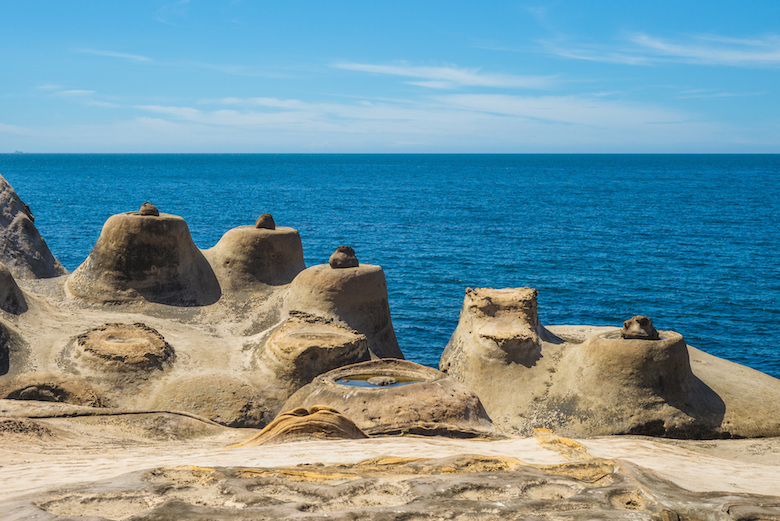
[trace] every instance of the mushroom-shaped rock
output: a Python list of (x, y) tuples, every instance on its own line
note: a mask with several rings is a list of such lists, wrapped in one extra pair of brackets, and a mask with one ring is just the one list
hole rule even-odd
[(622, 339), (637, 339), (658, 340), (660, 336), (654, 327), (651, 320), (647, 316), (637, 315), (624, 322), (621, 334)]
[(329, 263), (330, 267), (336, 269), (358, 267), (359, 263), (354, 251), (354, 249), (349, 246), (344, 245), (340, 245), (329, 259)]
[(12, 187), (4, 178), (0, 175), (0, 262), (5, 264), (15, 278), (46, 278), (57, 277), (68, 273), (51, 252), (33, 223), (34, 219), (27, 205), (23, 203)]
[(336, 368), (368, 360), (369, 354), (365, 335), (360, 334), (353, 330), (336, 324), (332, 320), (301, 313), (295, 313), (271, 334), (258, 356), (258, 361), (275, 374), (283, 386), (287, 387), (291, 393), (308, 383), (315, 377)]
[[(393, 435), (404, 434), (437, 435), (453, 437), (502, 437), (501, 433), (495, 428), (476, 395), (457, 381), (434, 369), (403, 360), (386, 359), (369, 361), (340, 368), (319, 376), (288, 399), (282, 410), (325, 405), (339, 411), (350, 419), (368, 435)], [(391, 378), (397, 383), (389, 383)], [(373, 379), (382, 378), (381, 382)]]
[(361, 439), (369, 437), (348, 418), (336, 410), (326, 406), (314, 406), (307, 409), (302, 407), (280, 414), (267, 426), (262, 431), (246, 441), (231, 446), (231, 448), (255, 446), (305, 440), (320, 439)]
[(274, 230), (276, 227), (275, 222), (271, 214), (267, 213), (263, 213), (257, 218), (255, 225), (256, 228), (260, 228)]
[(76, 347), (77, 356), (90, 366), (97, 367), (101, 370), (130, 371), (140, 371), (163, 368), (165, 363), (171, 361), (174, 351), (158, 331), (142, 323), (127, 324), (117, 323), (110, 323), (94, 328), (77, 338)]
[(216, 302), (221, 294), (219, 284), (210, 265), (192, 240), (186, 222), (181, 217), (163, 213), (158, 216), (143, 215), (139, 212), (130, 212), (112, 216), (106, 221), (100, 236), (88, 257), (69, 277), (67, 287), (74, 296), (97, 302), (118, 302), (144, 299), (150, 302), (179, 306), (206, 305)]
[(301, 239), (297, 230), (287, 227), (276, 227), (271, 217), (270, 223), (261, 223), (262, 215), (256, 226), (242, 226), (228, 230), (214, 247), (204, 252), (214, 269), (223, 288), (227, 290), (251, 290), (263, 285), (281, 285), (290, 283), (305, 267)]
[(0, 379), (0, 398), (19, 400), (30, 400), (52, 402), (59, 402), (85, 406), (98, 407), (106, 406), (106, 402), (100, 391), (93, 387), (86, 378), (65, 374), (43, 373), (28, 373), (7, 379)]
[(287, 308), (291, 310), (299, 310), (344, 322), (350, 327), (367, 337), (369, 350), (378, 357), (404, 358), (393, 330), (388, 299), (386, 281), (382, 267), (374, 265), (362, 264), (358, 267), (333, 269), (328, 265), (317, 265), (303, 270), (292, 282), (287, 298)]
[(27, 304), (23, 293), (17, 284), (11, 272), (6, 265), (0, 262), (0, 309), (11, 314), (21, 314), (27, 310)]

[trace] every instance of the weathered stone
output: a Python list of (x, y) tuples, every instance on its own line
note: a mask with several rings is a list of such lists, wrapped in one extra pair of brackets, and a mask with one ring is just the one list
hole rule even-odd
[(140, 208), (139, 215), (146, 216), (159, 216), (160, 213), (156, 206), (148, 202), (144, 202)]
[[(288, 399), (282, 409), (286, 410), (323, 404), (337, 410), (349, 418), (368, 435), (388, 435), (407, 434), (436, 435), (454, 437), (503, 437), (493, 425), (477, 397), (466, 387), (444, 374), (434, 369), (403, 360), (386, 359), (369, 361), (340, 368), (319, 376)], [(385, 385), (366, 385), (372, 378), (381, 378)], [(390, 383), (390, 379), (395, 380), (395, 384)]]
[(330, 267), (336, 269), (358, 267), (359, 263), (354, 251), (354, 249), (349, 246), (344, 245), (340, 245), (330, 257), (329, 262)]
[(152, 219), (134, 212), (111, 216), (106, 222), (100, 236), (88, 257), (68, 279), (67, 286), (73, 295), (87, 300), (99, 302), (117, 302), (143, 299), (150, 302), (182, 306), (211, 304), (219, 298), (221, 290), (211, 267), (193, 242), (186, 223), (181, 217), (164, 214)]
[(128, 324), (110, 323), (94, 328), (77, 338), (77, 348), (80, 355), (94, 364), (96, 363), (103, 369), (126, 371), (127, 370), (138, 370), (161, 369), (165, 362), (169, 362), (174, 355), (174, 351), (159, 332), (141, 323)]
[(91, 385), (87, 379), (73, 375), (48, 373), (26, 373), (26, 374), (14, 377), (0, 377), (0, 398), (16, 400), (28, 400), (65, 403), (84, 406), (101, 407), (108, 405), (105, 399), (97, 389)]
[(621, 337), (625, 339), (635, 339), (658, 340), (660, 336), (654, 327), (651, 320), (647, 316), (637, 315), (625, 321), (621, 333)]
[(8, 313), (17, 315), (27, 311), (28, 307), (23, 293), (17, 284), (10, 270), (0, 261), (0, 309)]
[(314, 406), (307, 409), (303, 407), (281, 413), (259, 433), (246, 441), (233, 445), (232, 448), (263, 445), (315, 439), (360, 439), (369, 437), (349, 419), (334, 409), (326, 406)]
[(301, 240), (297, 230), (287, 227), (275, 227), (271, 228), (246, 226), (241, 226), (227, 231), (215, 246), (203, 253), (212, 266), (224, 290), (239, 291), (249, 291), (264, 285), (281, 285), (290, 283), (305, 267)]
[(303, 311), (340, 321), (367, 337), (369, 350), (378, 357), (403, 358), (393, 328), (390, 313), (385, 276), (381, 267), (362, 263), (359, 267), (351, 269), (332, 269), (327, 265), (317, 265), (301, 271), (291, 284), (287, 299), (287, 309)]
[(257, 218), (255, 225), (256, 228), (260, 228), (274, 230), (276, 227), (275, 222), (271, 214), (267, 213), (263, 213)]
[(46, 278), (57, 277), (68, 273), (51, 252), (33, 223), (32, 214), (7, 181), (0, 175), (0, 262), (5, 264), (14, 277), (21, 279), (28, 278)]

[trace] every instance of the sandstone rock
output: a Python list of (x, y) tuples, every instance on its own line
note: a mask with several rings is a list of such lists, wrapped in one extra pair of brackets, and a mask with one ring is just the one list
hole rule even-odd
[(104, 370), (132, 371), (139, 370), (161, 369), (166, 362), (170, 362), (174, 354), (173, 348), (168, 344), (160, 333), (154, 329), (141, 323), (128, 324), (116, 323), (110, 323), (94, 328), (77, 338), (77, 349), (80, 356)]
[(119, 302), (143, 299), (150, 302), (182, 306), (211, 304), (219, 299), (221, 292), (217, 279), (205, 258), (192, 241), (187, 224), (181, 217), (165, 214), (153, 217), (135, 212), (111, 216), (105, 224), (100, 236), (88, 257), (69, 277), (67, 287), (74, 296), (96, 302)]
[(143, 216), (158, 216), (160, 215), (159, 211), (156, 206), (148, 202), (142, 204), (138, 213)]
[(224, 290), (247, 291), (263, 285), (281, 285), (288, 284), (305, 268), (301, 240), (297, 230), (287, 227), (241, 226), (227, 231), (213, 248), (204, 252), (215, 271)]
[(347, 268), (358, 267), (359, 263), (354, 251), (354, 249), (349, 246), (344, 245), (340, 245), (330, 257), (329, 262), (330, 267), (335, 269), (342, 268)]
[(307, 409), (302, 407), (280, 414), (259, 433), (248, 440), (234, 445), (232, 447), (247, 447), (296, 441), (318, 439), (360, 439), (369, 437), (349, 419), (334, 409), (324, 406), (314, 406)]
[(301, 271), (291, 284), (287, 299), (287, 308), (291, 310), (299, 310), (340, 321), (367, 337), (369, 350), (378, 357), (403, 358), (392, 326), (385, 277), (382, 268), (375, 265), (362, 264), (358, 267), (338, 269), (333, 269), (328, 265), (317, 265)]
[(11, 272), (4, 264), (0, 262), (0, 309), (8, 313), (17, 315), (23, 313), (28, 309), (24, 294), (17, 284)]
[(257, 218), (255, 225), (256, 228), (260, 228), (274, 230), (276, 227), (275, 222), (271, 214), (263, 213)]
[[(319, 376), (288, 399), (282, 409), (286, 410), (323, 404), (337, 410), (349, 418), (368, 435), (390, 435), (407, 434), (436, 435), (454, 437), (503, 437), (493, 425), (477, 397), (468, 389), (453, 379), (434, 369), (403, 360), (386, 359), (369, 361), (340, 368)], [(367, 381), (377, 377), (392, 378), (397, 384), (390, 384), (388, 380), (381, 380), (387, 385), (375, 385)]]
[(47, 373), (29, 373), (14, 377), (0, 377), (0, 399), (25, 400), (31, 400), (49, 402), (57, 402), (94, 407), (103, 407), (108, 405), (100, 392), (91, 385), (87, 379), (72, 375)]
[(263, 350), (258, 353), (258, 361), (272, 372), (289, 391), (288, 395), (310, 382), (318, 375), (340, 367), (368, 360), (369, 354), (365, 335), (360, 334), (351, 329), (337, 325), (331, 320), (302, 313), (294, 313), (282, 326), (272, 333), (266, 341)]
[(651, 320), (647, 316), (637, 315), (628, 320), (625, 321), (621, 333), (621, 337), (625, 339), (637, 339), (658, 340), (660, 336), (654, 327)]
[[(587, 340), (555, 334), (559, 328), (544, 329), (539, 323), (536, 304), (536, 291), (528, 288), (498, 290), (484, 289), (467, 290), (458, 326), (441, 358), (440, 368), (472, 389), (480, 398), (492, 420), (506, 431), (527, 436), (536, 428), (550, 428), (565, 436), (599, 436), (613, 434), (640, 434), (689, 438), (780, 435), (780, 419), (768, 411), (780, 406), (780, 381), (754, 371), (739, 377), (734, 364), (711, 357), (704, 363), (692, 367), (689, 354), (697, 351), (687, 346), (681, 334), (671, 331), (661, 331), (657, 340), (642, 338), (623, 338), (622, 330), (591, 328)], [(626, 322), (626, 330), (641, 326), (641, 335), (653, 330), (650, 322), (636, 318)]]
[(24, 204), (11, 186), (4, 178), (0, 175), (0, 262), (4, 263), (15, 278), (45, 278), (56, 277), (67, 274), (67, 271), (53, 255), (33, 223), (34, 219), (28, 206)]

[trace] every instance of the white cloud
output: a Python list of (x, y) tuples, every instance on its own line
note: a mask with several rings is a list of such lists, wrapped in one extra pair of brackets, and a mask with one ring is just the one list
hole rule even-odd
[(96, 95), (96, 91), (90, 90), (83, 90), (73, 89), (71, 90), (64, 90), (55, 92), (56, 95), (66, 97), (81, 97)]
[(552, 42), (541, 42), (552, 53), (562, 57), (582, 60), (633, 65), (650, 65), (665, 62), (678, 62), (695, 64), (745, 67), (780, 66), (780, 37), (772, 35), (757, 39), (745, 39), (726, 37), (715, 35), (701, 35), (690, 37), (677, 41), (656, 37), (643, 33), (636, 33), (628, 36), (625, 43), (615, 49), (615, 45), (568, 45)]
[(76, 52), (101, 56), (118, 58), (138, 62), (152, 62), (151, 58), (144, 56), (135, 54), (93, 49), (77, 49)]
[(407, 83), (415, 85), (438, 89), (451, 89), (462, 87), (520, 88), (527, 89), (544, 89), (549, 87), (554, 83), (555, 77), (551, 76), (523, 76), (519, 75), (484, 73), (477, 69), (470, 69), (454, 67), (434, 67), (403, 65), (381, 65), (347, 62), (335, 64), (334, 67), (341, 69), (378, 74), (391, 75), (418, 79)]

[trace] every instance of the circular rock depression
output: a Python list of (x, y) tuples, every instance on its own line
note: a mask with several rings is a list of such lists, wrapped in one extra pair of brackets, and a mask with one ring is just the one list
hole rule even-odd
[(158, 331), (142, 323), (128, 324), (110, 323), (95, 328), (78, 337), (76, 343), (78, 353), (86, 359), (114, 369), (125, 370), (145, 370), (162, 367), (164, 363), (173, 357), (174, 351)]
[[(333, 370), (316, 378), (289, 398), (281, 410), (287, 411), (300, 407), (323, 405), (339, 411), (369, 435), (417, 434), (424, 435), (438, 435), (461, 438), (476, 437), (502, 437), (501, 433), (495, 428), (476, 395), (463, 385), (440, 371), (404, 360), (384, 359), (359, 363)], [(352, 384), (363, 381), (360, 385)]]

